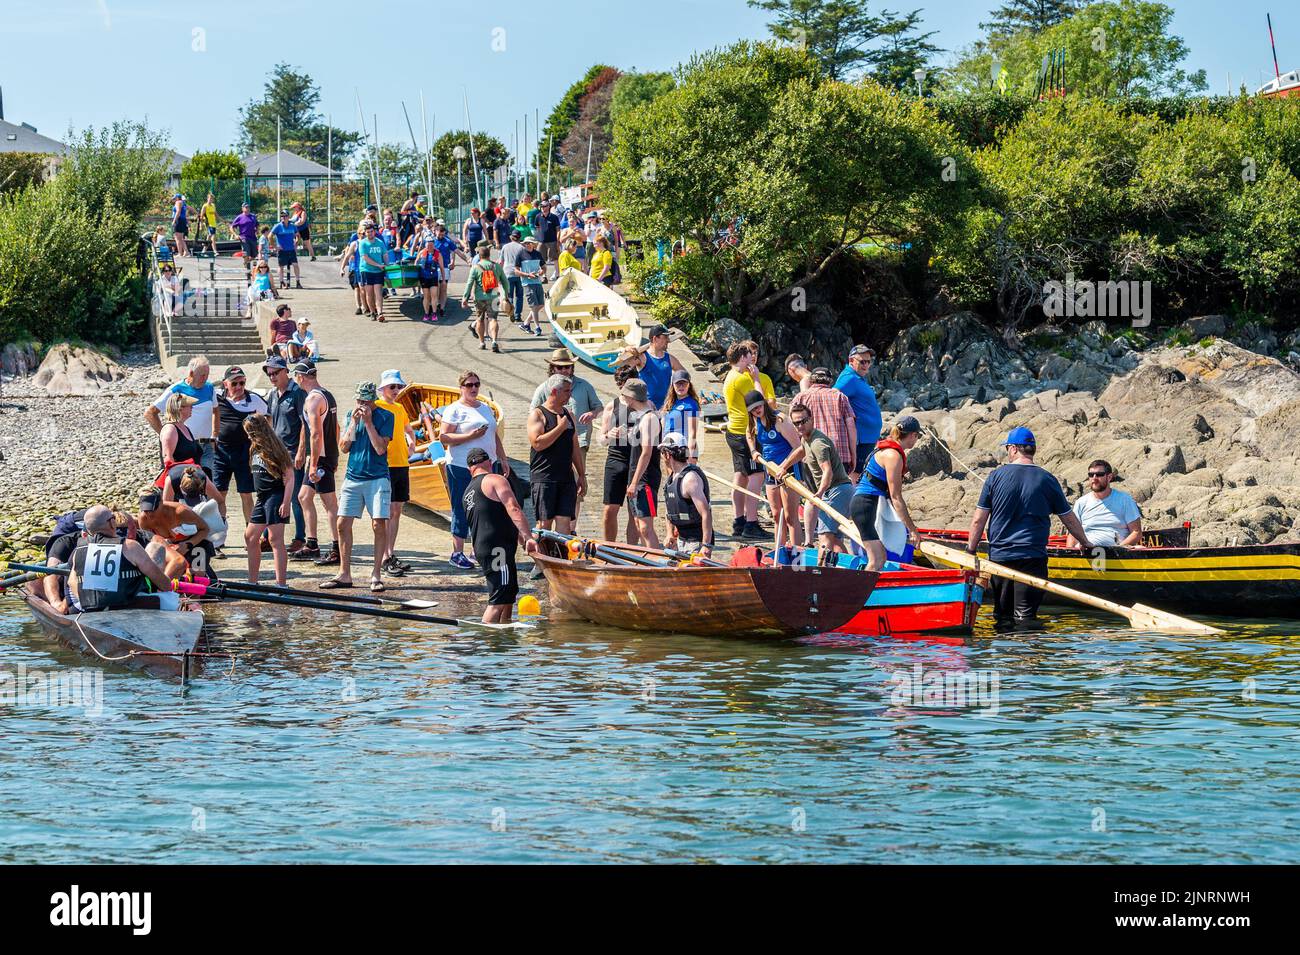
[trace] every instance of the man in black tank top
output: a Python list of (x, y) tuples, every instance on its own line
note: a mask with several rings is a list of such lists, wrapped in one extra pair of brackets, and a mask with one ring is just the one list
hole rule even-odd
[[(299, 498), (303, 508), (307, 537), (305, 546), (293, 556), (294, 560), (314, 560), (318, 566), (338, 565), (340, 561), (337, 539), (333, 538), (338, 520), (338, 504), (336, 492), (335, 475), (339, 461), (337, 403), (333, 395), (318, 384), (316, 367), (311, 362), (299, 362), (291, 368), (297, 384), (306, 393), (302, 413), (304, 428), (295, 457), (294, 467), (304, 469), (304, 479)], [(326, 512), (332, 543), (323, 557), (317, 538), (317, 515), (315, 502), (318, 495)]]
[(576, 423), (566, 407), (572, 393), (572, 379), (556, 374), (548, 378), (544, 386), (546, 397), (543, 404), (530, 412), (527, 428), (530, 445), (530, 470), (531, 496), (536, 520), (545, 528), (571, 535), (576, 519), (578, 499), (586, 493), (585, 461), (577, 440)]
[(657, 512), (657, 495), (661, 476), (659, 447), (661, 427), (657, 411), (648, 399), (648, 390), (643, 380), (634, 378), (624, 384), (621, 395), (631, 412), (628, 417), (628, 431), (631, 448), (629, 461), (630, 473), (626, 494), (642, 545), (659, 550), (660, 544), (655, 527), (655, 519)]
[(85, 528), (70, 561), (72, 572), (69, 577), (69, 591), (75, 609), (86, 612), (109, 610), (135, 605), (144, 592), (146, 582), (152, 584), (157, 596), (149, 601), (152, 606), (179, 610), (179, 601), (172, 588), (172, 581), (138, 541), (118, 537), (112, 511), (100, 504), (87, 509), (83, 520)]
[(243, 514), (246, 522), (250, 519), (253, 502), (253, 481), (250, 465), (250, 442), (243, 428), (244, 419), (254, 414), (267, 414), (267, 404), (261, 396), (247, 390), (247, 377), (240, 366), (230, 366), (223, 377), (224, 388), (216, 393), (215, 428), (216, 449), (213, 473), (213, 479), (224, 512), (227, 493), (232, 479), (240, 496)]
[(707, 478), (697, 465), (688, 464), (689, 453), (688, 440), (684, 435), (675, 432), (665, 435), (660, 449), (669, 471), (669, 476), (664, 488), (664, 510), (669, 529), (666, 547), (679, 550), (696, 551), (711, 559), (714, 543), (713, 519)]
[(482, 618), (484, 623), (507, 623), (511, 621), (514, 603), (519, 587), (515, 558), (518, 543), (521, 538), (526, 542), (526, 553), (536, 553), (537, 546), (522, 510), (506, 477), (491, 472), (491, 461), (486, 451), (477, 447), (466, 456), (471, 480), (464, 494), (463, 502), (470, 529), (473, 552), (485, 576), (488, 589), (488, 605)]

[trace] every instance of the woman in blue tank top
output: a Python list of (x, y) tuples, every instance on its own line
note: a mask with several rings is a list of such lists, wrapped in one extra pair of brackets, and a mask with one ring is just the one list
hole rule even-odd
[[(744, 396), (749, 415), (747, 435), (752, 457), (756, 461), (767, 461), (780, 465), (801, 440), (794, 428), (759, 391), (751, 390)], [(776, 547), (789, 546), (797, 547), (804, 546), (802, 524), (799, 519), (799, 497), (796, 492), (777, 483), (769, 476), (765, 479), (764, 486), (776, 529)], [(802, 480), (801, 471), (797, 466), (793, 473), (796, 480)]]
[(897, 516), (907, 528), (909, 543), (916, 543), (918, 539), (917, 529), (902, 498), (902, 483), (907, 470), (906, 453), (914, 447), (920, 437), (920, 423), (914, 416), (904, 416), (897, 421), (886, 438), (880, 440), (869, 457), (850, 504), (849, 515), (856, 526), (868, 553), (868, 570), (882, 570), (887, 558), (887, 550), (876, 529), (877, 519), (882, 502), (888, 500)]

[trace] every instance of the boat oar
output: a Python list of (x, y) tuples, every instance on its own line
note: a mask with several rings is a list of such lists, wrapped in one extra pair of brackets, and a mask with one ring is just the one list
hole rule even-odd
[[(915, 549), (935, 559), (958, 566), (1027, 584), (1058, 596), (1125, 617), (1134, 629), (1209, 635), (1223, 633), (1219, 629), (1138, 603), (1130, 607), (1063, 586), (1047, 579), (1039, 578), (937, 543), (923, 540)], [(851, 521), (788, 475), (780, 480), (835, 521), (846, 535), (865, 548), (865, 544)], [(769, 462), (763, 464), (776, 479), (780, 474), (780, 469)]]
[[(664, 557), (679, 564), (696, 558), (699, 563), (708, 566), (728, 566), (722, 563), (698, 557), (694, 554), (671, 550), (657, 549), (634, 545), (626, 545), (601, 541), (596, 541), (537, 528), (535, 532), (560, 542), (577, 542), (584, 545), (591, 545), (622, 562), (632, 564), (637, 562), (637, 558), (643, 555), (652, 555)], [(641, 565), (662, 567), (667, 565), (645, 560)]]
[(593, 545), (592, 552), (596, 556), (618, 565), (631, 565), (661, 568), (668, 566), (667, 564), (653, 561), (643, 557), (625, 552), (587, 540), (538, 527), (534, 530), (540, 539), (548, 539), (561, 543), (576, 542)]
[[(214, 580), (203, 577), (193, 577), (192, 582), (205, 586), (217, 583), (223, 584), (227, 589), (260, 593), (283, 594), (303, 596), (315, 599), (325, 599), (324, 595), (317, 591), (298, 588), (256, 584), (251, 582)], [(438, 602), (416, 599), (401, 599), (385, 598), (369, 594), (348, 594), (335, 591), (329, 594), (328, 599), (332, 601), (352, 602), (376, 605), (391, 604), (412, 610), (429, 609), (438, 606)]]
[(16, 570), (39, 575), (51, 574), (58, 575), (67, 575), (69, 572), (69, 568), (65, 566), (50, 567), (43, 565), (30, 564), (15, 562), (8, 562), (4, 565), (9, 571)]
[(532, 625), (519, 622), (495, 624), (484, 623), (480, 621), (412, 613), (386, 609), (367, 604), (353, 603), (341, 603), (322, 598), (315, 599), (289, 594), (264, 593), (232, 588), (222, 583), (204, 585), (177, 581), (175, 587), (177, 592), (193, 596), (204, 596), (324, 610), (393, 619), (399, 619), (453, 626), (469, 626), (493, 629), (531, 629)]
[(757, 501), (761, 504), (766, 505), (771, 511), (771, 503), (763, 496), (757, 494), (746, 488), (736, 484), (730, 480), (726, 478), (706, 470), (702, 471), (710, 480), (715, 481)]
[(39, 578), (42, 575), (32, 572), (27, 572), (14, 575), (8, 576), (0, 580), (0, 591), (9, 588), (22, 585)]

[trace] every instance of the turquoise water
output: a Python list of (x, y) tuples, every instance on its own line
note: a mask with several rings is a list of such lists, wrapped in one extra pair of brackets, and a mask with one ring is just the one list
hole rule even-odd
[[(88, 667), (103, 673), (103, 713), (45, 706), (0, 707), (0, 862), (1137, 862), (1300, 862), (1296, 806), (1300, 777), (1300, 641), (1295, 628), (1242, 623), (1226, 638), (1173, 638), (1106, 629), (1103, 619), (1060, 616), (1054, 632), (1009, 640), (982, 630), (968, 645), (876, 640), (763, 643), (624, 633), (573, 622), (550, 624), (523, 637), (422, 631), (407, 625), (348, 621), (311, 611), (223, 607), (210, 613), (215, 638), (241, 656), (231, 676), (217, 663), (188, 690), (130, 672), (96, 667), (45, 637), (17, 600), (0, 600), (0, 670)], [(895, 675), (958, 674), (973, 669), (997, 678), (996, 707), (894, 699), (904, 688)]]

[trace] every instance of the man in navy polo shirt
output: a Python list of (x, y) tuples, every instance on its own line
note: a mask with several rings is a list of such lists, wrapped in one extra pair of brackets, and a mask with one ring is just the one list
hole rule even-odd
[[(1009, 433), (1005, 443), (1008, 461), (994, 470), (985, 481), (970, 528), (967, 550), (975, 554), (987, 524), (990, 561), (1041, 578), (1048, 577), (1048, 542), (1052, 516), (1056, 515), (1083, 549), (1091, 547), (1081, 523), (1073, 512), (1057, 479), (1033, 462), (1037, 442), (1029, 428), (1017, 427)], [(995, 630), (1033, 629), (1044, 592), (1028, 585), (994, 576), (991, 581), (995, 612)]]

